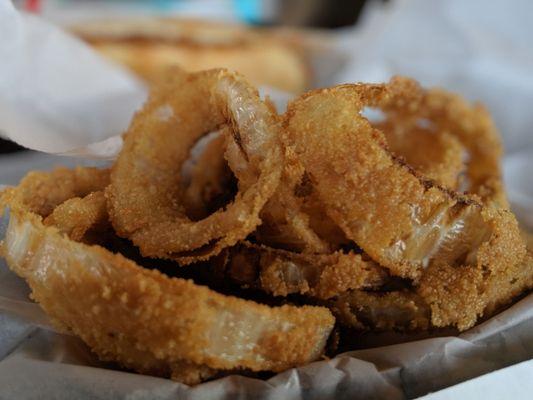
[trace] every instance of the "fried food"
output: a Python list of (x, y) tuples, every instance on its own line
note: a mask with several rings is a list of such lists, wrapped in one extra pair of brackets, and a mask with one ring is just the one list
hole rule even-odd
[(90, 246), (74, 241), (59, 233), (56, 228), (43, 226), (40, 216), (27, 210), (27, 206), (17, 200), (16, 189), (9, 189), (3, 197), (3, 206), (9, 206), (9, 224), (3, 246), (3, 254), (11, 269), (26, 279), (32, 289), (32, 296), (54, 320), (58, 326), (79, 336), (99, 355), (104, 359), (117, 361), (125, 366), (142, 372), (158, 374), (172, 374), (176, 377), (187, 378), (189, 383), (214, 371), (244, 368), (254, 371), (268, 370), (279, 371), (314, 360), (320, 356), (335, 320), (326, 308), (311, 306), (290, 306), (272, 307), (220, 294), (187, 280), (168, 277), (159, 272), (142, 268), (119, 254), (113, 254), (98, 246)]
[(73, 169), (61, 168), (55, 169), (52, 173), (37, 171), (31, 171), (22, 179), (15, 194), (17, 196), (17, 200), (26, 206), (30, 212), (33, 212), (45, 217), (51, 214), (55, 207), (67, 200), (76, 197), (83, 197), (95, 191), (103, 190), (109, 183), (109, 170), (86, 167), (77, 167)]
[(479, 104), (470, 105), (462, 97), (438, 88), (425, 90), (414, 80), (402, 77), (395, 77), (390, 83), (391, 91), (396, 92), (383, 106), (383, 110), (386, 114), (388, 121), (398, 129), (407, 130), (417, 127), (423, 127), (427, 130), (433, 131), (436, 136), (440, 137), (444, 135), (456, 138), (466, 150), (468, 160), (463, 191), (478, 195), (484, 203), (489, 203), (501, 207), (508, 208), (508, 202), (503, 188), (501, 167), (502, 145), (494, 123), (485, 107)]
[(49, 216), (44, 219), (43, 224), (49, 226), (54, 226), (75, 241), (83, 241), (89, 231), (100, 228), (106, 228), (109, 224), (105, 195), (103, 191), (95, 191), (82, 198), (76, 197), (69, 199), (57, 206)]
[[(110, 171), (86, 168), (29, 174), (18, 187), (0, 192), (0, 210), (9, 209), (9, 226), (1, 249), (11, 269), (27, 280), (35, 298), (58, 325), (81, 337), (99, 356), (139, 372), (169, 377), (190, 384), (232, 373), (267, 371), (278, 372), (319, 358), (336, 321), (339, 332), (422, 331), (451, 326), (461, 331), (490, 316), (533, 287), (533, 256), (530, 235), (520, 231), (515, 217), (508, 208), (500, 176), (501, 146), (492, 122), (484, 110), (442, 90), (424, 89), (411, 79), (394, 77), (388, 84), (350, 84), (312, 91), (292, 101), (283, 117), (239, 75), (219, 69), (191, 74), (176, 69), (153, 93), (126, 133), (124, 148)], [(368, 107), (380, 110), (384, 119), (371, 122), (364, 116)], [(343, 339), (334, 334), (330, 344)]]
[[(279, 119), (266, 104), (261, 101), (256, 90), (251, 87), (238, 75), (222, 70), (213, 70), (187, 75), (177, 71), (165, 84), (155, 90), (144, 107), (134, 118), (125, 138), (124, 147), (112, 169), (111, 183), (106, 192), (109, 200), (110, 218), (118, 235), (131, 239), (141, 250), (144, 256), (173, 258), (183, 263), (207, 259), (248, 236), (260, 222), (259, 213), (278, 186), (283, 166), (283, 157), (279, 140)], [(254, 181), (238, 193), (233, 202), (198, 221), (193, 221), (185, 214), (180, 185), (180, 168), (187, 158), (191, 147), (200, 137), (226, 123), (234, 127), (232, 137), (254, 170)]]
[(89, 21), (71, 27), (72, 31), (106, 57), (128, 67), (149, 82), (157, 82), (167, 67), (177, 65), (189, 72), (221, 67), (240, 72), (255, 84), (269, 86), (297, 94), (310, 86), (310, 69), (302, 48), (297, 47), (294, 41), (285, 40), (280, 36), (262, 30), (236, 25), (195, 20), (155, 18)]
[(258, 288), (275, 296), (286, 296), (290, 294), (300, 294), (319, 299), (327, 299), (334, 297), (351, 289), (366, 289), (379, 288), (388, 280), (388, 274), (379, 265), (370, 260), (364, 260), (361, 255), (350, 252), (346, 253), (338, 252), (327, 254), (301, 254), (243, 242), (242, 244), (231, 249), (223, 266), (225, 275), (233, 280), (249, 287)]
[(227, 203), (234, 195), (230, 189), (234, 176), (224, 157), (224, 151), (226, 138), (230, 133), (216, 132), (218, 133), (205, 144), (197, 156), (191, 161), (192, 165), (185, 171), (184, 184), (183, 200), (186, 214), (192, 219), (197, 220), (204, 218)]
[(359, 114), (365, 105), (376, 106), (388, 102), (395, 94), (393, 85), (346, 85), (310, 92), (290, 104), (286, 115), (285, 126), (286, 141), (293, 146), (321, 199), (327, 207), (328, 214), (343, 230), (348, 238), (353, 240), (376, 261), (402, 277), (418, 278), (423, 270), (433, 263), (480, 265), (492, 265), (496, 268), (504, 268), (520, 260), (525, 251), (514, 216), (506, 210), (486, 208), (473, 199), (448, 191), (417, 175), (412, 169), (396, 160), (387, 149), (385, 137)]
[(427, 330), (431, 325), (430, 320), (431, 310), (421, 296), (409, 291), (371, 292), (359, 290), (353, 290), (342, 294), (330, 302), (330, 307), (340, 322), (345, 325), (360, 330), (371, 330), (382, 331), (397, 330), (401, 331), (408, 330)]

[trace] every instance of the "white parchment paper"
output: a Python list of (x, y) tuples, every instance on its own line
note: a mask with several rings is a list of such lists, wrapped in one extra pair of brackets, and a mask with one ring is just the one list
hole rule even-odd
[[(266, 380), (233, 376), (191, 387), (164, 379), (120, 371), (115, 366), (99, 362), (79, 339), (55, 332), (42, 310), (28, 299), (28, 287), (0, 261), (0, 398), (108, 399), (113, 398), (148, 399), (223, 399), (246, 398), (260, 399), (387, 398), (392, 399), (413, 398), (533, 357), (533, 295), (526, 297), (491, 319), (460, 335), (428, 338), (402, 337), (409, 342), (354, 351), (284, 372)], [(320, 86), (349, 81), (369, 80), (382, 81), (397, 73), (409, 74), (429, 85), (443, 85), (466, 94), (470, 99), (485, 101), (494, 114), (510, 153), (506, 162), (506, 181), (511, 183), (511, 200), (526, 207), (520, 215), (531, 215), (527, 170), (532, 158), (526, 146), (533, 144), (532, 125), (533, 76), (529, 76), (533, 57), (530, 47), (532, 30), (526, 15), (533, 15), (533, 7), (526, 1), (463, 2), (459, 1), (438, 2), (416, 1), (395, 1), (391, 6), (374, 7), (366, 13), (361, 29), (338, 32), (338, 50), (352, 58), (339, 74), (323, 76)], [(94, 163), (85, 158), (111, 158), (121, 146), (117, 136), (127, 125), (131, 115), (145, 96), (144, 86), (120, 68), (100, 59), (81, 43), (41, 20), (16, 13), (7, 0), (0, 0), (0, 129), (4, 135), (27, 147), (50, 153), (84, 156), (76, 159), (36, 153), (0, 159), (0, 183), (15, 184), (28, 169), (48, 169), (57, 164)], [(270, 92), (282, 110), (287, 98), (284, 94)], [(376, 343), (390, 341), (390, 337), (360, 338)], [(3, 231), (4, 220), (0, 220), (0, 238)]]
[[(104, 60), (77, 39), (65, 34), (62, 30), (33, 16), (21, 14), (15, 11), (9, 0), (0, 0), (0, 130), (4, 136), (26, 147), (50, 153), (85, 153), (77, 150), (91, 145), (88, 154), (106, 156), (113, 153), (120, 141), (109, 137), (121, 134), (125, 129), (133, 113), (143, 102), (146, 92), (143, 84), (123, 69)], [(104, 141), (101, 145), (94, 144)]]

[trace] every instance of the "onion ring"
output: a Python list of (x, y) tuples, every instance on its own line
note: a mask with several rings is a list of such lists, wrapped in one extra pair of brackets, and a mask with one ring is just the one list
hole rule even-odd
[(183, 193), (183, 201), (186, 212), (188, 216), (195, 220), (204, 218), (225, 203), (229, 194), (229, 188), (231, 185), (232, 173), (224, 157), (225, 137), (225, 133), (219, 134), (210, 140), (192, 162), (193, 164), (186, 177), (188, 181)]
[[(247, 368), (253, 371), (269, 370), (279, 371), (314, 360), (320, 356), (335, 320), (326, 308), (311, 306), (292, 306), (270, 307), (245, 300), (222, 295), (183, 279), (169, 278), (157, 271), (144, 269), (119, 254), (113, 254), (98, 246), (90, 246), (74, 241), (59, 233), (55, 227), (45, 227), (40, 216), (27, 210), (27, 206), (18, 201), (17, 189), (9, 189), (2, 197), (2, 208), (9, 207), (9, 222), (6, 235), (2, 245), (2, 252), (10, 268), (26, 280), (32, 289), (32, 295), (57, 325), (78, 335), (103, 359), (112, 360), (139, 371), (160, 374), (174, 371), (174, 377), (189, 378), (208, 375), (214, 370), (228, 370), (236, 368)], [(186, 375), (179, 373), (184, 364), (188, 367)]]
[[(470, 192), (480, 195), (482, 201), (493, 201), (497, 204), (507, 207), (507, 202), (501, 184), (499, 163), (501, 154), (501, 146), (497, 134), (489, 116), (481, 106), (470, 107), (460, 97), (436, 89), (425, 91), (414, 81), (407, 78), (397, 77), (390, 82), (389, 88), (392, 95), (380, 105), (387, 114), (386, 122), (376, 125), (386, 132), (387, 144), (398, 154), (406, 158), (406, 161), (423, 175), (448, 188), (457, 189), (464, 166), (463, 157), (463, 145), (469, 150), (470, 159), (467, 170), (469, 181), (467, 188)], [(282, 243), (304, 242), (302, 244), (292, 245), (292, 249), (314, 252), (326, 252), (327, 245), (319, 238), (336, 236), (335, 244), (344, 241), (334, 224), (327, 220), (321, 225), (322, 218), (313, 218), (321, 209), (312, 208), (306, 212), (301, 203), (290, 199), (290, 195), (285, 194), (278, 197), (286, 201), (273, 201), (274, 207), (266, 207), (265, 213), (277, 207), (277, 212), (271, 213), (271, 218), (264, 218), (265, 222), (258, 230), (258, 235), (267, 243), (278, 246)], [(283, 188), (292, 188), (302, 175), (300, 167), (300, 175), (290, 183), (279, 185)], [(311, 196), (307, 196), (306, 200), (316, 205), (317, 201)], [(422, 121), (429, 125), (423, 129), (420, 125)], [(413, 152), (414, 147), (418, 150), (423, 146), (425, 150)]]
[(242, 285), (260, 289), (275, 296), (286, 296), (290, 294), (300, 294), (319, 299), (328, 299), (346, 291), (350, 289), (369, 288), (376, 288), (384, 284), (388, 277), (385, 271), (375, 263), (370, 260), (364, 260), (360, 254), (336, 252), (329, 254), (320, 255), (300, 254), (244, 242), (235, 248), (232, 248), (224, 267), (226, 276)]
[(496, 128), (487, 110), (480, 104), (469, 105), (462, 97), (437, 88), (425, 90), (414, 80), (403, 77), (396, 77), (391, 80), (389, 86), (393, 94), (382, 108), (394, 125), (407, 128), (416, 126), (421, 123), (432, 129), (438, 134), (446, 133), (458, 139), (468, 152), (467, 175), (468, 181), (465, 190), (480, 196), (482, 202), (493, 204), (500, 207), (508, 208), (508, 204), (503, 187), (501, 167), (502, 145)]
[(17, 201), (25, 205), (30, 211), (46, 217), (54, 210), (54, 208), (65, 201), (74, 197), (83, 197), (95, 191), (103, 190), (109, 183), (109, 170), (89, 167), (77, 167), (73, 169), (58, 168), (51, 172), (31, 171), (21, 181), (13, 194), (17, 196)]
[[(375, 260), (400, 276), (417, 278), (424, 267), (436, 260), (447, 263), (458, 262), (461, 257), (468, 264), (476, 264), (480, 258), (489, 265), (501, 262), (503, 268), (523, 256), (525, 252), (514, 216), (504, 210), (487, 209), (472, 199), (451, 193), (416, 175), (413, 170), (395, 160), (387, 150), (384, 136), (372, 127), (360, 114), (364, 105), (377, 106), (388, 101), (391, 89), (386, 85), (343, 85), (333, 88), (310, 92), (290, 104), (286, 116), (287, 141), (293, 144), (321, 199), (327, 206), (330, 217), (339, 224), (349, 238), (353, 240)], [(497, 255), (498, 251), (515, 253), (511, 261)], [(488, 254), (495, 254), (495, 259), (491, 261)]]
[[(271, 197), (278, 185), (283, 165), (279, 134), (278, 117), (259, 98), (257, 91), (253, 89), (239, 76), (223, 70), (212, 70), (191, 74), (175, 73), (166, 84), (154, 90), (143, 110), (136, 115), (125, 138), (124, 147), (112, 169), (111, 184), (106, 192), (111, 221), (118, 234), (131, 239), (140, 248), (143, 255), (175, 259), (185, 264), (218, 254), (223, 248), (233, 245), (251, 233), (260, 222), (259, 214), (267, 200)], [(185, 161), (191, 147), (205, 133), (216, 129), (225, 124), (232, 124), (234, 139), (257, 172), (254, 183), (243, 192), (239, 192), (232, 203), (199, 221), (191, 221), (184, 212), (179, 185), (181, 164)]]
[(466, 153), (464, 148), (458, 139), (445, 131), (437, 133), (425, 127), (411, 126), (407, 127), (395, 118), (390, 118), (383, 122), (373, 125), (385, 134), (389, 148), (396, 155), (400, 156), (421, 175), (430, 179), (442, 186), (456, 191), (461, 183), (462, 175), (466, 167), (463, 160)]
[(77, 197), (68, 200), (57, 206), (51, 214), (43, 220), (43, 224), (49, 226), (54, 226), (75, 241), (83, 241), (87, 233), (91, 230), (97, 228), (105, 228), (109, 223), (105, 196), (103, 191), (97, 191), (90, 194), (83, 198)]
[(394, 330), (427, 330), (430, 326), (430, 310), (422, 297), (409, 291), (373, 292), (354, 290), (342, 294), (328, 304), (333, 313), (342, 325), (361, 330), (375, 330), (379, 331)]

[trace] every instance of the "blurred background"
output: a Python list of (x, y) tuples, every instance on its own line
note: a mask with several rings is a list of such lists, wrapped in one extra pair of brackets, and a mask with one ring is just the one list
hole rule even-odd
[[(15, 0), (14, 5), (21, 11), (36, 14), (50, 21), (66, 27), (82, 25), (88, 21), (135, 19), (150, 17), (154, 18), (169, 17), (189, 18), (213, 21), (221, 21), (233, 24), (244, 24), (252, 27), (269, 28), (294, 28), (299, 31), (303, 30), (322, 32), (319, 36), (326, 37), (326, 32), (355, 26), (363, 10), (372, 0), (245, 0), (94, 0), (90, 1), (70, 0)], [(98, 32), (84, 32), (84, 38), (98, 47), (106, 32), (113, 31), (112, 22), (104, 27), (95, 28)], [(23, 151), (24, 148), (8, 140), (0, 138), (0, 154)], [(112, 53), (118, 53), (115, 48), (103, 52), (116, 61), (121, 62), (142, 75), (142, 66), (136, 68), (135, 61), (121, 59)], [(131, 36), (139, 36), (144, 28), (138, 26), (130, 28), (138, 32), (130, 32)], [(295, 88), (282, 85), (279, 89), (295, 92), (301, 91), (299, 87)], [(209, 60), (205, 66), (210, 68), (219, 58)], [(196, 62), (193, 69), (199, 69), (203, 66), (201, 60)], [(305, 83), (300, 88), (305, 89), (314, 85)], [(388, 0), (373, 0), (378, 3), (386, 3)], [(264, 82), (258, 82), (272, 85), (272, 80)], [(183, 63), (178, 54), (177, 61)], [(161, 58), (158, 54), (154, 58)], [(230, 61), (229, 67), (233, 67)], [(315, 44), (320, 40), (315, 40)]]
[(170, 15), (191, 16), (221, 20), (243, 22), (256, 25), (278, 25), (308, 27), (333, 28), (355, 24), (366, 0), (230, 0), (94, 0), (90, 1), (82, 0), (18, 0), (14, 2), (18, 8), (40, 13), (45, 16), (58, 20), (76, 18), (89, 18), (93, 16), (101, 16), (102, 12), (113, 15)]
[[(92, 75), (88, 62), (83, 74), (79, 73), (77, 60), (68, 56), (81, 50), (89, 62), (88, 48), (102, 60), (130, 73), (148, 87), (160, 77), (163, 70), (174, 64), (191, 71), (223, 66), (241, 72), (256, 86), (284, 93), (285, 99), (313, 88), (348, 82), (382, 82), (397, 74), (411, 76), (425, 86), (440, 86), (462, 95), (470, 101), (480, 101), (489, 109), (502, 136), (508, 158), (522, 152), (519, 170), (523, 170), (524, 162), (533, 159), (533, 113), (529, 110), (533, 100), (533, 23), (533, 2), (529, 0), (389, 0), (154, 0), (150, 1), (102, 0), (15, 0), (14, 4), (20, 11), (54, 24), (75, 39), (83, 49), (58, 50), (64, 76), (70, 75), (72, 86), (61, 86), (61, 76), (54, 76), (56, 86), (48, 85), (48, 94), (53, 98), (69, 87), (77, 90), (63, 96), (64, 108), (49, 109), (47, 104), (33, 104), (35, 88), (12, 85), (8, 62), (0, 66), (0, 79), (4, 75), (4, 84), (0, 81), (0, 96), (8, 106), (13, 103), (22, 118), (53, 110), (54, 115), (38, 115), (36, 129), (30, 131), (30, 146), (40, 127), (51, 118), (70, 116), (70, 121), (54, 121), (53, 127), (69, 127), (60, 134), (101, 140), (120, 133), (104, 127), (95, 135), (92, 124), (74, 123), (90, 113), (81, 99), (78, 104), (70, 104), (78, 89), (73, 75)], [(6, 157), (13, 152), (22, 157), (21, 148), (7, 140), (0, 140), (0, 172), (20, 159)], [(65, 42), (52, 34), (38, 39), (52, 55), (55, 46)], [(10, 71), (24, 78), (42, 70), (44, 66), (37, 61), (22, 73), (17, 66)], [(8, 133), (6, 127), (12, 115), (0, 119), (0, 135), (16, 137), (18, 125)], [(0, 56), (2, 48), (9, 50), (8, 30), (0, 25)], [(533, 185), (526, 175), (520, 185), (533, 200)], [(4, 175), (1, 183), (15, 183), (20, 174)], [(21, 98), (14, 104), (14, 91)], [(36, 87), (43, 81), (33, 77)], [(92, 117), (101, 118), (96, 111)], [(7, 16), (3, 25), (9, 25)], [(23, 87), (26, 93), (17, 93)]]

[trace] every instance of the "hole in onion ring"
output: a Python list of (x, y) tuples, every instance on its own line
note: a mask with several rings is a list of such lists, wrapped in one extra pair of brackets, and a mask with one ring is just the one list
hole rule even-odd
[(224, 157), (225, 138), (220, 130), (208, 134), (197, 141), (191, 149), (189, 159), (185, 161), (181, 170), (183, 193), (183, 202), (187, 216), (193, 221), (198, 221), (224, 207), (233, 201), (238, 190), (236, 178)]
[[(113, 168), (110, 185), (106, 192), (109, 201), (111, 221), (118, 234), (131, 239), (147, 256), (179, 259), (183, 265), (216, 255), (224, 248), (233, 245), (250, 234), (261, 222), (259, 215), (265, 204), (274, 193), (278, 185), (283, 167), (283, 157), (279, 135), (279, 119), (267, 104), (260, 99), (257, 91), (238, 75), (221, 69), (188, 74), (177, 71), (162, 86), (155, 90), (141, 112), (136, 115), (126, 136), (124, 146)], [(240, 143), (256, 173), (251, 182), (239, 192), (234, 201), (223, 208), (198, 221), (191, 221), (186, 215), (179, 181), (182, 164), (188, 157), (190, 148), (206, 133), (225, 125), (230, 125), (234, 132), (239, 132)], [(220, 238), (211, 252), (200, 257), (179, 257), (179, 252), (195, 250), (216, 238)], [(173, 109), (172, 118), (163, 120), (154, 117), (154, 113), (163, 104), (168, 104)]]

